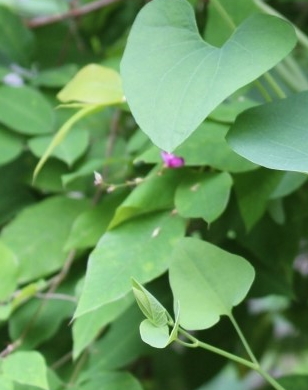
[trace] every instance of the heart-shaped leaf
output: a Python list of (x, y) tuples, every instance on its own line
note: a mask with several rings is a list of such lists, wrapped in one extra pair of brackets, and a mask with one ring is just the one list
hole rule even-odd
[(153, 0), (143, 8), (137, 17), (131, 31), (121, 65), (121, 71), (126, 99), (138, 124), (157, 146), (167, 151), (172, 151), (190, 135), (213, 109), (227, 97), (241, 87), (253, 81), (276, 64), (295, 46), (296, 38), (293, 27), (284, 20), (271, 16), (260, 14), (254, 15), (243, 22), (225, 44), (220, 49), (205, 42), (199, 35), (193, 9), (186, 0)]
[(307, 112), (308, 98), (308, 92), (306, 91), (291, 96), (287, 98), (260, 106), (252, 108), (239, 115), (235, 123), (231, 128), (227, 136), (227, 141), (235, 152), (253, 162), (268, 168), (280, 170), (303, 172), (308, 172), (308, 140), (307, 136), (308, 118)]
[(207, 242), (191, 238), (184, 238), (178, 241), (173, 254), (173, 260), (169, 269), (170, 281), (175, 301), (178, 301), (181, 307), (180, 325), (189, 330), (207, 329), (217, 323), (221, 315), (231, 316), (232, 307), (240, 303), (246, 295), (254, 279), (254, 269), (246, 260), (239, 256), (227, 252)]

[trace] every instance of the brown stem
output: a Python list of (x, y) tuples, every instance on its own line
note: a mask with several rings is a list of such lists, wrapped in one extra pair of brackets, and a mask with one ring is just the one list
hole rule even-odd
[(31, 28), (36, 28), (50, 24), (56, 23), (70, 18), (74, 18), (85, 15), (92, 12), (104, 7), (110, 4), (115, 3), (122, 0), (98, 0), (91, 3), (82, 6), (78, 8), (73, 8), (68, 11), (61, 14), (48, 16), (42, 16), (34, 18), (28, 21), (26, 21), (26, 25)]

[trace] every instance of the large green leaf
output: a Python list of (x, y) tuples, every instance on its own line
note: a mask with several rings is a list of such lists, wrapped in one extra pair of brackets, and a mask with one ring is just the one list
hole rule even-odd
[(0, 295), (0, 301), (2, 301), (9, 297), (10, 294), (14, 292), (17, 284), (18, 274), (19, 265), (15, 254), (5, 245), (0, 241), (0, 268), (1, 272)]
[(10, 355), (3, 360), (1, 368), (4, 376), (14, 381), (19, 383), (34, 386), (43, 389), (49, 389), (47, 378), (47, 371), (45, 362), (41, 354), (37, 352), (33, 351), (28, 352), (16, 352)]
[(232, 307), (240, 303), (246, 295), (254, 279), (254, 269), (246, 260), (239, 256), (227, 252), (207, 242), (191, 238), (183, 238), (176, 244), (169, 272), (171, 286), (174, 296), (175, 302), (179, 301), (181, 309), (180, 323), (185, 329), (192, 330), (209, 328), (218, 322), (221, 315), (231, 316)]
[(202, 218), (209, 223), (211, 223), (220, 216), (225, 209), (228, 203), (232, 182), (232, 178), (227, 172), (217, 173), (207, 173), (191, 172), (189, 176), (183, 179), (176, 191), (175, 202), (176, 208), (180, 215), (189, 218)]
[(77, 215), (84, 210), (88, 203), (84, 200), (78, 200), (61, 197), (56, 197), (47, 199), (36, 205), (27, 208), (20, 213), (17, 218), (4, 228), (1, 236), (4, 243), (14, 251), (20, 264), (19, 282), (25, 282), (45, 275), (55, 271), (62, 267), (64, 261), (67, 255), (62, 249), (68, 236), (72, 224)]
[(168, 267), (170, 260), (170, 252), (175, 243), (184, 233), (184, 221), (179, 217), (170, 213), (149, 214), (146, 218), (141, 216), (125, 223), (103, 235), (96, 248), (90, 255), (84, 288), (75, 314), (78, 317), (101, 306), (121, 298), (131, 290), (131, 276), (137, 279), (143, 284), (162, 274)]
[(23, 134), (33, 135), (50, 133), (53, 129), (54, 121), (54, 113), (51, 106), (42, 94), (31, 88), (26, 86), (20, 87), (11, 87), (3, 85), (5, 86), (0, 86), (0, 122), (14, 130)]
[(283, 170), (303, 172), (308, 172), (308, 139), (307, 135), (308, 119), (307, 111), (308, 99), (308, 92), (306, 91), (291, 96), (287, 98), (250, 109), (239, 115), (237, 119), (227, 135), (227, 140), (233, 150), (242, 156), (253, 162), (268, 168)]
[(197, 128), (207, 115), (227, 97), (241, 87), (253, 81), (277, 63), (290, 52), (297, 40), (292, 26), (281, 19), (266, 15), (256, 14), (244, 21), (225, 44), (220, 49), (207, 43), (200, 37), (196, 23), (193, 9), (186, 0), (153, 0), (143, 8), (137, 17), (131, 31), (121, 65), (121, 72), (123, 79), (124, 92), (135, 119), (141, 128), (160, 149), (172, 151), (180, 144)]

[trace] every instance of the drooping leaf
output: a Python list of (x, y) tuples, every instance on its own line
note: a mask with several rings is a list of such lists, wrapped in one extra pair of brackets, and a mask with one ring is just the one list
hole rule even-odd
[(12, 87), (4, 85), (0, 87), (0, 122), (19, 133), (30, 135), (46, 134), (51, 132), (53, 130), (54, 120), (54, 113), (52, 108), (49, 103), (41, 93), (27, 86), (17, 87)]
[(228, 202), (229, 197), (232, 184), (232, 178), (227, 172), (217, 173), (192, 173), (184, 179), (176, 190), (175, 201), (176, 208), (181, 216), (189, 218), (203, 218), (206, 222), (210, 223), (219, 217), (226, 207)]
[(308, 172), (308, 146), (307, 135), (308, 117), (307, 113), (308, 97), (308, 91), (295, 94), (287, 98), (260, 106), (252, 108), (239, 115), (227, 136), (227, 140), (229, 144), (235, 152), (253, 162), (268, 168), (280, 170), (303, 172)]
[(246, 260), (241, 257), (225, 251), (207, 242), (191, 238), (183, 238), (177, 244), (173, 253), (173, 259), (169, 270), (170, 282), (175, 301), (179, 302), (181, 309), (180, 325), (189, 330), (205, 329), (210, 327), (217, 323), (221, 315), (231, 316), (232, 308), (243, 300), (252, 284), (254, 277), (254, 269)]
[(57, 96), (60, 101), (64, 103), (75, 101), (92, 104), (109, 105), (123, 102), (124, 101), (120, 75), (113, 69), (94, 64), (90, 64), (81, 69), (67, 85), (59, 92)]
[(35, 386), (42, 389), (48, 390), (49, 388), (47, 380), (47, 371), (46, 364), (42, 355), (35, 351), (24, 351), (13, 353), (3, 360), (2, 365), (2, 371), (4, 376), (16, 382), (27, 385)]
[(174, 244), (184, 233), (184, 221), (179, 217), (166, 212), (155, 214), (150, 214), (145, 218), (141, 216), (125, 223), (114, 229), (104, 234), (95, 249), (90, 255), (84, 288), (75, 314), (75, 318), (96, 309), (101, 306), (119, 299), (128, 293), (131, 289), (131, 277), (138, 279), (141, 283), (145, 283), (159, 276), (167, 269), (170, 259), (170, 252)]
[(22, 139), (15, 134), (6, 130), (2, 128), (0, 128), (0, 165), (3, 165), (15, 159), (22, 152), (23, 148), (23, 144)]
[(126, 310), (133, 300), (131, 294), (119, 300), (105, 305), (78, 318), (74, 321), (73, 326), (73, 358), (77, 359), (82, 351), (91, 343), (103, 328), (105, 326), (116, 319), (125, 310)]
[(124, 92), (135, 119), (141, 128), (159, 148), (171, 152), (192, 133), (216, 106), (238, 89), (253, 81), (277, 63), (290, 52), (296, 42), (296, 38), (293, 27), (282, 19), (266, 15), (256, 14), (245, 20), (221, 48), (214, 47), (204, 41), (199, 34), (193, 9), (186, 0), (153, 0), (142, 9), (135, 21), (131, 31), (121, 64)]
[(10, 294), (14, 292), (17, 284), (18, 274), (19, 265), (15, 254), (5, 245), (0, 241), (0, 266), (1, 272), (0, 295), (0, 301), (2, 301), (9, 297)]
[(53, 197), (35, 205), (25, 209), (19, 214), (17, 218), (7, 225), (3, 230), (1, 236), (3, 241), (9, 248), (13, 248), (20, 265), (19, 282), (23, 283), (45, 275), (55, 271), (62, 267), (64, 261), (67, 255), (63, 250), (64, 245), (70, 231), (71, 226), (77, 215), (87, 207), (88, 202), (84, 200), (78, 200), (61, 197)]
[[(52, 151), (51, 155), (66, 163), (70, 166), (80, 157), (84, 154), (88, 146), (89, 142), (89, 133), (85, 130), (75, 130), (67, 135), (59, 145)], [(45, 152), (52, 140), (53, 136), (44, 136), (40, 137), (32, 138), (28, 143), (30, 149), (34, 155), (40, 158), (43, 156)]]

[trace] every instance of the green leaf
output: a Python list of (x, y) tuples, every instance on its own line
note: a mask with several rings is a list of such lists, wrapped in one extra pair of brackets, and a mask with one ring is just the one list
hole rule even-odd
[(170, 152), (183, 142), (222, 101), (238, 89), (253, 81), (276, 64), (291, 51), (296, 42), (296, 35), (291, 25), (281, 19), (266, 15), (256, 14), (244, 21), (225, 44), (220, 48), (214, 47), (202, 40), (197, 27), (193, 8), (184, 0), (153, 0), (142, 9), (137, 17), (131, 30), (121, 65), (121, 72), (123, 80), (124, 92), (135, 119), (141, 128), (159, 148)]
[(170, 213), (149, 214), (147, 218), (139, 217), (125, 223), (103, 235), (97, 246), (91, 254), (89, 259), (84, 288), (75, 314), (75, 318), (98, 308), (103, 305), (119, 299), (128, 293), (131, 289), (131, 277), (138, 279), (142, 284), (152, 280), (165, 272), (169, 264), (171, 250), (176, 241), (184, 234), (184, 221), (179, 217)]
[(241, 302), (245, 297), (254, 279), (254, 269), (246, 260), (239, 256), (227, 252), (207, 242), (191, 238), (183, 238), (176, 245), (173, 255), (173, 259), (169, 269), (170, 281), (175, 301), (179, 301), (181, 309), (180, 323), (185, 329), (192, 330), (205, 329), (210, 327), (217, 323), (221, 315), (231, 316), (232, 308)]
[(105, 305), (76, 319), (73, 324), (73, 358), (77, 359), (81, 353), (95, 338), (103, 328), (108, 324), (116, 319), (132, 302), (132, 298), (131, 294), (130, 294), (119, 300)]
[(3, 301), (11, 295), (14, 291), (16, 287), (17, 283), (18, 274), (19, 266), (16, 256), (9, 248), (0, 241), (0, 268), (1, 272), (0, 295), (0, 301)]
[(115, 215), (110, 224), (110, 228), (113, 228), (126, 220), (139, 215), (156, 211), (172, 209), (174, 206), (174, 196), (175, 190), (182, 177), (182, 172), (179, 170), (168, 170), (159, 176), (158, 169), (154, 169), (144, 180), (144, 182), (138, 185), (117, 209)]
[[(88, 146), (89, 142), (89, 133), (85, 130), (75, 130), (67, 135), (59, 145), (52, 151), (51, 155), (66, 163), (70, 166), (80, 157), (84, 154)], [(34, 155), (40, 158), (43, 156), (45, 152), (52, 140), (53, 136), (45, 136), (41, 137), (32, 138), (28, 143), (30, 149)]]
[(24, 24), (20, 18), (15, 14), (11, 12), (7, 7), (0, 6), (0, 48), (1, 58), (8, 64), (14, 63), (18, 63), (24, 66), (28, 65), (30, 61), (29, 57), (32, 53), (33, 49), (33, 36), (30, 30), (26, 28)]
[(255, 225), (265, 212), (266, 210), (269, 199), (274, 190), (282, 179), (283, 173), (264, 169), (258, 169), (258, 170), (251, 172), (239, 174), (234, 177), (234, 187), (240, 211), (245, 224), (246, 229), (249, 230)]
[(2, 376), (0, 376), (0, 386), (1, 390), (14, 390), (14, 386), (13, 382), (9, 379), (6, 378)]
[(95, 246), (99, 239), (106, 230), (113, 216), (118, 205), (123, 199), (126, 193), (116, 192), (111, 194), (107, 194), (97, 206), (86, 210), (78, 216), (74, 222), (69, 236), (64, 248), (65, 250), (89, 248)]
[(2, 371), (4, 376), (14, 381), (19, 383), (38, 387), (44, 389), (48, 390), (49, 388), (47, 380), (47, 371), (45, 362), (41, 354), (32, 350), (31, 352), (16, 352), (10, 355), (2, 361)]
[[(180, 146), (175, 150), (175, 154), (184, 158), (185, 160), (185, 166), (208, 165), (219, 170), (231, 172), (242, 172), (251, 170), (256, 168), (256, 165), (238, 155), (230, 148), (225, 139), (228, 129), (226, 125), (206, 121), (205, 123), (201, 124), (191, 136)], [(151, 149), (144, 153), (136, 159), (136, 162), (157, 163), (161, 161), (160, 150), (154, 146)]]
[(76, 200), (63, 197), (53, 197), (25, 209), (19, 214), (17, 218), (7, 225), (2, 231), (1, 237), (3, 241), (9, 248), (13, 248), (19, 262), (20, 266), (19, 282), (24, 283), (51, 273), (61, 268), (66, 258), (67, 254), (63, 251), (63, 247), (70, 231), (72, 223), (78, 214), (84, 210), (88, 203), (84, 200)]
[(290, 194), (302, 186), (307, 180), (307, 174), (300, 173), (296, 172), (285, 172), (280, 182), (273, 192), (270, 197), (270, 199), (275, 199), (284, 197)]
[(60, 101), (64, 103), (75, 101), (92, 104), (109, 105), (120, 103), (124, 101), (120, 75), (113, 69), (94, 64), (90, 64), (81, 69), (67, 85), (59, 92), (57, 96)]
[(206, 222), (211, 223), (221, 215), (225, 209), (228, 203), (232, 182), (231, 176), (227, 172), (217, 173), (205, 173), (191, 172), (190, 176), (184, 178), (176, 191), (175, 200), (176, 208), (180, 215), (187, 218), (203, 218)]
[(303, 375), (297, 374), (299, 375), (290, 375), (280, 378), (279, 378), (278, 382), (285, 388), (288, 390), (306, 390), (308, 385), (308, 375)]
[(130, 373), (124, 372), (100, 372), (99, 375), (92, 377), (88, 382), (77, 387), (76, 390), (96, 390), (100, 389), (109, 390), (117, 390), (121, 389), (130, 390), (143, 390), (140, 384)]
[(3, 85), (5, 86), (0, 86), (0, 122), (20, 133), (29, 135), (44, 134), (49, 133), (53, 130), (54, 120), (54, 113), (48, 101), (37, 91), (27, 86), (19, 87), (11, 87)]
[(15, 134), (6, 130), (2, 128), (0, 128), (0, 165), (3, 165), (15, 159), (15, 158), (19, 156), (23, 149), (23, 144), (22, 139)]
[(308, 144), (307, 135), (308, 117), (307, 113), (308, 97), (308, 91), (295, 94), (287, 98), (250, 109), (239, 115), (229, 132), (227, 137), (227, 141), (235, 152), (253, 162), (268, 168), (282, 170), (304, 172), (308, 172)]
[(163, 327), (168, 323), (168, 319), (167, 312), (164, 306), (148, 291), (139, 283), (134, 279), (132, 279), (132, 287), (135, 298), (138, 305), (140, 309), (148, 320), (156, 327)]
[(148, 347), (141, 340), (138, 326), (142, 319), (142, 315), (137, 305), (132, 305), (114, 322), (111, 325), (110, 329), (105, 336), (95, 343), (90, 359), (89, 366), (93, 376), (96, 372), (100, 372), (103, 370), (113, 370), (124, 367), (135, 360), (146, 351), (148, 351)]

